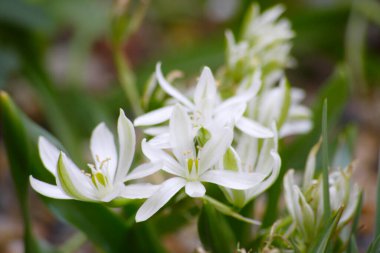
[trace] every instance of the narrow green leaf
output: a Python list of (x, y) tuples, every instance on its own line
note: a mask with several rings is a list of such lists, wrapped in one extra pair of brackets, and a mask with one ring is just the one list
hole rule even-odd
[(72, 225), (83, 232), (94, 244), (99, 246), (107, 252), (117, 253), (125, 252), (125, 247), (127, 247), (126, 241), (128, 236), (129, 229), (122, 220), (105, 207), (98, 204), (92, 203), (81, 202), (73, 200), (65, 200), (65, 201), (42, 197), (44, 201), (52, 212), (63, 221)]
[(283, 85), (282, 89), (284, 89), (281, 110), (278, 121), (277, 122), (277, 128), (280, 129), (282, 125), (286, 122), (291, 104), (291, 88), (289, 83), (288, 80), (285, 79)]
[(206, 195), (203, 198), (204, 200), (208, 202), (217, 210), (223, 214), (234, 218), (241, 221), (254, 225), (261, 225), (261, 223), (259, 221), (245, 217), (238, 213), (230, 207), (215, 199)]
[(351, 236), (348, 247), (347, 252), (348, 253), (359, 253), (359, 250), (357, 245), (355, 236)]
[(376, 193), (376, 210), (375, 231), (375, 238), (379, 237), (380, 235), (380, 151), (379, 153), (378, 170), (377, 180)]
[(360, 192), (358, 204), (356, 208), (354, 217), (351, 229), (351, 235), (355, 235), (359, 222), (360, 216), (362, 211), (363, 199), (363, 192)]
[(237, 243), (235, 239), (231, 229), (222, 215), (210, 204), (204, 203), (201, 213), (198, 220), (198, 233), (201, 241), (203, 245), (206, 250), (211, 252), (226, 253), (235, 252)]
[(370, 245), (367, 251), (367, 253), (380, 253), (380, 236), (376, 236), (374, 240)]
[(379, 27), (380, 25), (380, 15), (379, 17), (380, 9), (380, 3), (376, 1), (372, 0), (362, 0), (358, 1), (355, 1), (355, 2), (354, 6), (355, 10), (359, 12), (369, 20), (378, 25)]
[(327, 111), (328, 109), (327, 104), (327, 100), (326, 98), (323, 105), (322, 128), (322, 149), (323, 169), (322, 173), (323, 179), (323, 204), (324, 210), (323, 215), (325, 222), (330, 217), (331, 211), (330, 201), (329, 182), (329, 168), (328, 147), (328, 140), (327, 119)]
[[(363, 192), (361, 192), (359, 196), (359, 199), (358, 204), (355, 211), (353, 222), (352, 221), (350, 236), (351, 238), (347, 248), (347, 253), (354, 253), (356, 252), (354, 247), (356, 246), (356, 241), (355, 237), (357, 228), (358, 226), (361, 213), (362, 209), (363, 201)], [(354, 240), (354, 242), (351, 241)], [(355, 246), (354, 244), (355, 242)]]
[(343, 212), (343, 208), (340, 208), (335, 215), (327, 220), (328, 221), (325, 225), (323, 230), (320, 232), (320, 236), (316, 239), (314, 245), (312, 245), (311, 250), (308, 252), (327, 252), (328, 246), (331, 238), (334, 234), (336, 228)]
[(28, 143), (25, 129), (21, 119), (20, 119), (18, 110), (6, 92), (0, 91), (0, 112), (2, 129), (4, 133), (3, 136), (9, 162), (13, 181), (20, 206), (24, 228), (24, 240), (25, 252), (43, 252), (39, 245), (32, 232), (32, 227), (30, 219), (28, 199), (29, 171), (29, 158)]

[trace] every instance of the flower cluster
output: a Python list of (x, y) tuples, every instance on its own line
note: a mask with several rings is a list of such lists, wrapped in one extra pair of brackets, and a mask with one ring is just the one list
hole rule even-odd
[[(323, 198), (323, 180), (321, 176), (315, 179), (316, 159), (316, 155), (321, 143), (317, 143), (310, 151), (306, 165), (302, 188), (295, 183), (294, 170), (288, 171), (284, 179), (284, 185), (286, 205), (289, 213), (291, 215), (293, 224), (290, 232), (300, 248), (304, 248), (306, 245), (310, 245), (313, 240), (317, 237), (320, 229), (322, 228), (323, 222), (324, 203)], [(329, 182), (330, 205), (332, 213), (336, 213), (343, 208), (339, 221), (335, 230), (337, 234), (344, 243), (348, 242), (349, 238), (345, 238), (345, 233), (341, 232), (353, 217), (359, 201), (360, 190), (358, 186), (352, 182), (352, 166), (342, 169), (338, 169), (331, 172), (328, 178)]]
[[(118, 141), (116, 145), (113, 136), (104, 123), (99, 124), (92, 133), (90, 147), (94, 162), (85, 169), (79, 169), (64, 152), (59, 150), (44, 137), (40, 137), (39, 144), (40, 156), (45, 166), (55, 177), (56, 185), (45, 183), (31, 176), (30, 181), (33, 188), (43, 195), (54, 198), (98, 202), (108, 202), (118, 198), (148, 198), (136, 213), (136, 221), (144, 221), (153, 215), (183, 188), (188, 196), (195, 198), (203, 198), (206, 194), (205, 184), (210, 183), (218, 185), (230, 203), (237, 208), (241, 208), (272, 185), (280, 173), (281, 161), (278, 151), (278, 139), (288, 135), (301, 133), (310, 130), (310, 111), (300, 103), (304, 96), (301, 90), (291, 88), (284, 76), (284, 68), (291, 65), (292, 60), (289, 55), (290, 40), (294, 35), (287, 20), (277, 20), (284, 9), (278, 6), (260, 15), (258, 7), (254, 4), (246, 20), (241, 39), (236, 43), (231, 32), (227, 32), (227, 64), (217, 73), (223, 73), (215, 78), (210, 68), (204, 66), (191, 96), (184, 95), (192, 92), (181, 92), (167, 80), (162, 72), (160, 63), (156, 64), (155, 78), (162, 90), (171, 97), (163, 107), (147, 113), (136, 118), (133, 125), (121, 110), (117, 125)], [(149, 137), (141, 142), (142, 152), (149, 161), (131, 170), (136, 140), (134, 127), (146, 127), (145, 132)], [(157, 186), (147, 183), (135, 183), (130, 181), (144, 178), (161, 170), (168, 178)], [(225, 90), (231, 88), (227, 95)]]
[[(268, 189), (279, 178), (281, 166), (279, 151), (280, 140), (290, 135), (301, 134), (311, 130), (311, 111), (301, 103), (305, 96), (301, 89), (291, 87), (284, 74), (284, 68), (294, 65), (294, 60), (290, 57), (291, 39), (294, 35), (287, 20), (279, 18), (283, 11), (282, 6), (276, 6), (260, 15), (258, 5), (253, 5), (244, 23), (240, 39), (236, 40), (231, 32), (227, 32), (226, 64), (214, 75), (209, 67), (203, 68), (194, 88), (189, 91), (182, 90), (171, 83), (170, 79), (163, 74), (160, 62), (156, 66), (154, 80), (170, 99), (164, 101), (164, 106), (139, 116), (132, 123), (121, 109), (117, 124), (117, 143), (105, 123), (101, 123), (93, 130), (90, 143), (93, 162), (84, 169), (79, 169), (71, 159), (44, 137), (40, 137), (38, 147), (42, 162), (55, 178), (55, 184), (49, 184), (30, 176), (30, 183), (37, 192), (48, 197), (60, 199), (72, 199), (91, 202), (110, 202), (116, 199), (147, 199), (137, 211), (135, 219), (139, 222), (147, 220), (162, 208), (181, 190), (189, 197), (207, 199), (207, 184), (213, 184), (220, 188), (231, 208), (215, 200), (220, 209), (237, 211)], [(306, 166), (303, 186), (299, 187), (295, 182), (294, 171), (290, 170), (284, 177), (285, 200), (291, 221), (288, 231), (280, 236), (292, 239), (295, 243), (312, 241), (317, 235), (318, 228), (322, 226), (323, 210), (322, 190), (323, 180), (315, 175), (317, 144), (310, 153)], [(331, 173), (329, 179), (330, 202), (333, 212), (344, 209), (337, 228), (339, 233), (352, 218), (358, 203), (359, 189), (351, 181), (351, 167)], [(135, 154), (136, 139), (134, 127), (144, 127), (146, 138), (139, 143), (147, 162), (131, 169)], [(140, 181), (155, 173), (162, 173), (164, 180), (156, 185)], [(231, 216), (249, 219), (235, 213)]]

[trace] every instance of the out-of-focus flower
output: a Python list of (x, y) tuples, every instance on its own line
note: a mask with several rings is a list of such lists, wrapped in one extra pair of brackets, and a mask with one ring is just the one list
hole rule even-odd
[(161, 169), (158, 163), (154, 165), (149, 163), (139, 166), (132, 171), (129, 170), (134, 156), (135, 148), (135, 133), (133, 125), (126, 117), (121, 109), (117, 125), (119, 146), (119, 153), (118, 155), (113, 135), (104, 123), (100, 123), (94, 130), (91, 137), (90, 147), (94, 162), (94, 164), (88, 164), (90, 171), (88, 172), (79, 169), (63, 152), (59, 150), (46, 139), (43, 137), (39, 137), (39, 151), (41, 159), (44, 165), (55, 177), (56, 181), (56, 185), (49, 184), (36, 179), (30, 176), (30, 182), (32, 187), (39, 193), (48, 197), (60, 199), (75, 199), (84, 201), (103, 202), (108, 202), (118, 197), (127, 198), (147, 198), (159, 187), (149, 184), (136, 184), (126, 185), (123, 183), (129, 180), (138, 179), (149, 175)]
[(246, 190), (235, 190), (222, 187), (222, 189), (230, 203), (237, 207), (241, 208), (247, 204), (251, 200), (269, 188), (278, 177), (281, 165), (281, 159), (278, 153), (278, 138), (276, 129), (273, 123), (273, 128), (272, 130), (275, 134), (274, 138), (260, 140), (244, 135), (242, 135), (238, 138), (236, 150), (230, 147), (221, 160), (219, 167), (225, 169), (248, 173), (253, 172), (265, 175), (265, 179), (261, 182), (253, 187)]
[[(250, 118), (258, 122), (264, 126), (269, 127), (274, 120), (278, 128), (280, 138), (296, 134), (300, 134), (308, 132), (312, 128), (311, 115), (312, 115), (310, 109), (300, 103), (305, 97), (303, 90), (296, 88), (291, 88), (286, 79), (282, 78), (279, 86), (267, 89), (263, 89), (257, 97), (248, 104), (247, 115)], [(240, 85), (238, 93), (242, 93), (246, 92), (246, 88)]]
[[(316, 154), (319, 148), (319, 142), (311, 151), (307, 161), (302, 189), (295, 183), (294, 174), (294, 170), (290, 170), (285, 176), (284, 180), (285, 198), (287, 208), (293, 220), (294, 227), (300, 234), (304, 243), (310, 242), (317, 236), (318, 230), (321, 226), (323, 217), (323, 186), (322, 178), (314, 179)], [(334, 171), (330, 173), (329, 178), (330, 203), (333, 214), (343, 207), (343, 212), (338, 223), (337, 231), (340, 231), (352, 219), (357, 206), (359, 202), (360, 191), (357, 185), (352, 182), (352, 167), (348, 166), (347, 168)]]
[(232, 76), (234, 80), (240, 81), (242, 77), (260, 67), (263, 69), (265, 79), (264, 84), (271, 86), (282, 76), (284, 68), (289, 67), (294, 65), (294, 61), (290, 55), (291, 44), (290, 40), (294, 35), (289, 22), (287, 19), (279, 19), (280, 15), (285, 11), (281, 5), (277, 5), (260, 14), (260, 9), (257, 4), (253, 4), (250, 9), (244, 20), (243, 27), (240, 39), (236, 41), (231, 31), (226, 32), (227, 42), (227, 61), (226, 70), (228, 74)]
[[(194, 93), (193, 102), (172, 86), (164, 77), (161, 71), (160, 64), (157, 64), (156, 69), (157, 80), (164, 91), (180, 103), (185, 109), (190, 116), (192, 124), (195, 129), (204, 128), (211, 130), (216, 127), (232, 124), (245, 133), (256, 138), (269, 138), (274, 136), (271, 130), (250, 119), (243, 116), (248, 102), (256, 95), (261, 86), (260, 71), (256, 71), (253, 75), (248, 75), (244, 82), (247, 88), (246, 92), (240, 94), (232, 97), (224, 101), (221, 101), (214, 78), (210, 69), (206, 67), (203, 69)], [(175, 105), (171, 105), (151, 112), (137, 118), (134, 122), (135, 126), (142, 126), (153, 125), (165, 122), (169, 119)], [(160, 131), (154, 132), (167, 135), (168, 129), (164, 127), (159, 127)]]
[(165, 181), (161, 186), (141, 207), (138, 211), (136, 217), (136, 221), (143, 221), (149, 218), (171, 199), (178, 191), (184, 187), (186, 194), (192, 197), (204, 197), (206, 190), (202, 182), (210, 182), (224, 187), (243, 190), (253, 187), (262, 181), (266, 175), (258, 172), (249, 172), (213, 169), (231, 144), (233, 137), (233, 132), (231, 128), (227, 126), (222, 126), (219, 128), (215, 128), (210, 132), (204, 128), (194, 129), (190, 118), (182, 106), (176, 105), (173, 109), (172, 115), (170, 121), (170, 132), (171, 152), (170, 154), (150, 144), (149, 142), (143, 141), (142, 147), (145, 155), (150, 159), (152, 163), (159, 162), (163, 163), (163, 170), (175, 176)]

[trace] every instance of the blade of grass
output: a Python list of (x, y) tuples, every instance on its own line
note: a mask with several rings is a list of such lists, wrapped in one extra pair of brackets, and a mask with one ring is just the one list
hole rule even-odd
[(359, 222), (359, 220), (361, 213), (363, 201), (363, 192), (361, 192), (359, 196), (359, 199), (358, 204), (356, 208), (354, 218), (352, 223), (350, 236), (351, 238), (349, 244), (348, 243), (347, 253), (355, 253), (357, 252), (355, 248), (356, 246), (357, 248), (355, 236), (356, 232)]
[(376, 213), (375, 228), (375, 232), (374, 236), (376, 239), (379, 235), (380, 237), (380, 152), (379, 150), (378, 171), (377, 178), (376, 195)]
[(343, 212), (343, 208), (340, 208), (334, 216), (327, 219), (325, 224), (325, 228), (321, 231), (320, 236), (317, 237), (313, 246), (312, 244), (311, 250), (307, 252), (323, 252), (325, 253), (331, 251), (329, 245), (330, 240), (333, 235), (336, 228)]
[(325, 99), (324, 102), (323, 106), (322, 127), (322, 149), (323, 171), (322, 170), (323, 177), (323, 200), (324, 212), (323, 214), (324, 220), (328, 220), (331, 214), (330, 198), (329, 185), (329, 168), (328, 147), (328, 143), (327, 116), (328, 105), (327, 104), (327, 99)]

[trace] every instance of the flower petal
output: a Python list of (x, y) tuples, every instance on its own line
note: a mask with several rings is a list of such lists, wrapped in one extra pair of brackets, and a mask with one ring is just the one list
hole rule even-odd
[[(169, 131), (169, 127), (167, 126), (161, 126), (157, 127), (154, 127), (148, 128), (144, 130), (144, 133), (148, 135), (155, 136), (166, 133), (170, 132)], [(169, 118), (171, 114), (172, 113), (170, 113)]]
[(168, 106), (150, 112), (138, 117), (134, 120), (134, 125), (137, 126), (142, 126), (153, 125), (158, 124), (164, 122), (170, 118), (172, 110), (173, 110), (173, 106)]
[(29, 177), (30, 183), (31, 185), (34, 190), (43, 195), (51, 198), (60, 199), (72, 199), (72, 197), (71, 197), (65, 193), (62, 189), (55, 185), (48, 184), (42, 181), (36, 179), (31, 176)]
[(297, 220), (302, 219), (302, 214), (300, 210), (300, 206), (298, 200), (298, 194), (295, 190), (295, 186), (296, 188), (297, 186), (294, 181), (294, 170), (289, 170), (286, 174), (284, 178), (285, 201), (287, 208), (293, 219), (297, 221)]
[(194, 158), (195, 153), (192, 132), (192, 125), (188, 114), (184, 111), (183, 107), (178, 104), (174, 107), (170, 121), (170, 141), (173, 152), (176, 157), (180, 161), (182, 161), (189, 156)]
[(135, 132), (134, 127), (131, 121), (125, 116), (124, 111), (120, 109), (120, 113), (117, 127), (119, 143), (119, 157), (117, 169), (113, 179), (114, 183), (121, 182), (127, 174), (129, 170), (134, 157), (136, 140)]
[(187, 98), (184, 96), (177, 90), (172, 86), (170, 84), (164, 77), (161, 70), (161, 64), (159, 63), (157, 63), (156, 68), (156, 76), (159, 83), (163, 90), (171, 96), (176, 99), (190, 109), (193, 109), (194, 107), (193, 103)]
[(268, 177), (263, 181), (257, 185), (249, 189), (248, 190), (246, 195), (247, 195), (246, 201), (248, 202), (248, 201), (262, 193), (270, 187), (275, 181), (278, 177), (280, 172), (281, 164), (281, 159), (277, 152), (273, 151), (272, 149), (271, 154), (273, 160), (272, 164), (270, 164), (272, 170), (270, 176)]
[(154, 185), (147, 183), (143, 183), (145, 184), (134, 184), (125, 186), (123, 190), (121, 192), (119, 196), (130, 199), (137, 199), (148, 198), (152, 196), (160, 187), (159, 185)]
[(306, 120), (291, 121), (285, 122), (282, 126), (280, 132), (280, 136), (283, 137), (290, 136), (290, 135), (306, 133), (311, 130), (312, 126), (312, 122), (310, 120), (304, 119)]
[(243, 117), (241, 117), (236, 123), (236, 127), (242, 131), (243, 132), (253, 137), (258, 138), (272, 138), (273, 136), (273, 132), (269, 129), (254, 121), (250, 119)]
[(194, 101), (197, 107), (203, 100), (207, 100), (212, 103), (216, 101), (217, 92), (216, 88), (216, 84), (213, 75), (209, 67), (204, 67), (200, 76), (199, 79), (198, 83), (195, 89), (194, 96)]
[(263, 181), (265, 175), (261, 173), (250, 173), (236, 172), (225, 170), (209, 170), (200, 176), (200, 180), (203, 181), (212, 183), (229, 188), (234, 189), (241, 190), (245, 190), (253, 187)]
[(167, 180), (163, 183), (161, 185), (159, 189), (140, 207), (136, 215), (136, 222), (145, 221), (153, 215), (171, 199), (179, 190), (185, 186), (186, 182), (183, 178), (176, 177)]
[(52, 174), (56, 176), (57, 172), (57, 165), (59, 154), (60, 151), (44, 137), (40, 136), (38, 140), (39, 155), (46, 169), (48, 169)]
[(93, 130), (90, 142), (90, 148), (92, 153), (93, 159), (97, 167), (100, 168), (102, 163), (107, 160), (110, 160), (106, 163), (108, 163), (106, 174), (108, 178), (113, 178), (115, 174), (118, 158), (114, 139), (113, 135), (104, 123), (101, 123)]
[(172, 148), (172, 144), (170, 142), (170, 133), (164, 133), (159, 135), (158, 135), (149, 140), (149, 144), (157, 148), (162, 149), (167, 149)]
[(63, 152), (61, 152), (58, 160), (57, 169), (57, 182), (58, 186), (62, 188), (65, 193), (77, 199), (82, 200), (90, 200), (95, 198), (92, 190), (92, 186), (90, 182), (91, 179), (85, 175), (69, 160)]
[(315, 173), (316, 165), (316, 157), (320, 147), (322, 140), (320, 139), (312, 148), (309, 153), (308, 156), (306, 163), (304, 175), (303, 184), (303, 189), (305, 190), (309, 189), (309, 188), (312, 183), (313, 178)]
[(211, 139), (207, 141), (203, 148), (199, 152), (198, 156), (199, 160), (199, 174), (201, 174), (216, 164), (223, 156), (227, 149), (231, 144), (233, 137), (233, 131), (229, 127), (225, 127), (221, 130), (216, 130), (211, 133)]
[(171, 156), (164, 151), (153, 146), (144, 139), (141, 144), (144, 155), (149, 158), (150, 161), (154, 163), (159, 162), (163, 162), (163, 167), (162, 169), (167, 172), (175, 175), (183, 177), (185, 176), (185, 172), (181, 165)]
[(214, 114), (215, 121), (219, 122), (223, 125), (227, 124), (230, 122), (236, 123), (243, 115), (246, 110), (247, 104), (245, 103), (239, 103), (241, 102), (233, 104), (232, 104), (223, 108), (225, 109), (222, 110), (216, 110)]
[(127, 175), (124, 181), (132, 180), (142, 178), (150, 175), (158, 171), (162, 168), (162, 164), (158, 162), (159, 163), (145, 163), (137, 167)]
[(203, 197), (205, 194), (206, 190), (204, 186), (201, 182), (197, 181), (193, 181), (191, 182), (187, 182), (185, 188), (185, 192), (191, 197), (195, 198), (199, 197)]

